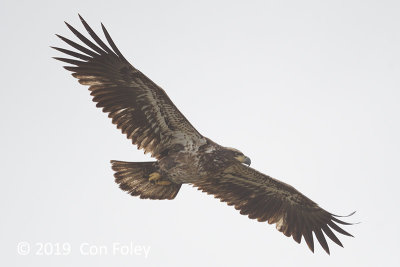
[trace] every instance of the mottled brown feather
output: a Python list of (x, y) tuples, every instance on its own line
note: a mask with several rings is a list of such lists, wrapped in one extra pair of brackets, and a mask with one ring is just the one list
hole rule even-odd
[(75, 52), (63, 48), (53, 47), (58, 51), (73, 57), (73, 59), (58, 57), (55, 59), (68, 63), (74, 66), (65, 66), (81, 84), (88, 85), (97, 107), (102, 108), (103, 112), (107, 112), (115, 125), (131, 139), (133, 144), (151, 153), (153, 157), (159, 158), (161, 153), (178, 143), (183, 141), (175, 137), (179, 133), (184, 133), (187, 141), (191, 139), (196, 142), (203, 137), (190, 123), (175, 106), (163, 90), (133, 66), (123, 57), (103, 25), (102, 28), (110, 47), (105, 44), (95, 33), (81, 16), (79, 16), (82, 23), (94, 42), (90, 40), (69, 24), (67, 26), (86, 47), (59, 35), (56, 36), (80, 52)]
[[(152, 183), (148, 180), (150, 174), (154, 172), (159, 172), (159, 167), (157, 162), (130, 162), (118, 161), (112, 160), (112, 168), (115, 172), (115, 182), (119, 185), (122, 190), (127, 191), (130, 195), (135, 196), (139, 196), (143, 199), (174, 199), (181, 188), (181, 184), (172, 183), (169, 185), (159, 185)], [(165, 178), (161, 178), (161, 180), (166, 180)]]
[(249, 218), (261, 221), (268, 221), (269, 224), (276, 224), (277, 229), (287, 236), (292, 236), (295, 241), (300, 243), (302, 236), (312, 252), (314, 248), (313, 232), (324, 250), (329, 254), (330, 250), (324, 234), (341, 247), (342, 244), (330, 228), (344, 235), (350, 235), (334, 223), (347, 224), (351, 224), (337, 219), (336, 216), (319, 207), (318, 205), (291, 186), (270, 177), (242, 164), (234, 164), (229, 167), (219, 175), (197, 181), (193, 185), (203, 191), (213, 195), (218, 198), (239, 210), (241, 214), (248, 215)]

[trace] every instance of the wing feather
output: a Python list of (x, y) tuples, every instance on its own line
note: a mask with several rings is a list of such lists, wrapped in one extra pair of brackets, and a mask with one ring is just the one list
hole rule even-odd
[[(93, 40), (92, 42), (68, 23), (65, 24), (85, 46), (81, 45), (62, 36), (57, 35), (60, 39), (79, 52), (75, 52), (63, 48), (51, 47), (73, 58), (54, 57), (58, 60), (71, 65), (63, 67), (72, 72), (73, 76), (78, 79), (81, 84), (88, 85), (97, 107), (102, 108), (117, 126), (134, 144), (148, 152), (154, 157), (159, 158), (159, 156), (177, 143), (187, 142), (198, 143), (204, 142), (204, 138), (190, 123), (176, 107), (163, 90), (138, 70), (133, 67), (123, 56), (111, 38), (105, 27), (101, 24), (105, 36), (109, 46), (97, 35), (83, 18), (79, 16), (83, 25)], [(178, 137), (185, 135), (185, 140)]]
[(239, 210), (241, 214), (248, 215), (248, 217), (262, 222), (266, 221), (270, 224), (276, 224), (276, 228), (288, 237), (292, 236), (297, 243), (300, 243), (303, 236), (310, 250), (314, 252), (314, 244), (313, 233), (324, 250), (329, 254), (330, 250), (325, 235), (339, 246), (343, 246), (332, 230), (344, 235), (352, 236), (339, 227), (336, 223), (346, 225), (352, 224), (343, 221), (336, 218), (337, 216), (330, 213), (321, 208), (314, 202), (289, 185), (272, 178), (242, 164), (235, 164), (230, 166), (219, 175), (209, 178), (196, 181), (193, 185), (203, 191), (211, 194)]

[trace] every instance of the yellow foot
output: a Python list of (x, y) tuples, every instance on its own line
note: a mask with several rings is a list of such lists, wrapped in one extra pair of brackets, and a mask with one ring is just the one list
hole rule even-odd
[(169, 181), (163, 180), (165, 181), (156, 181), (156, 184), (159, 185), (166, 186), (171, 184), (171, 182)]
[(154, 172), (150, 174), (148, 179), (150, 182), (154, 182), (158, 181), (161, 177), (160, 173), (156, 172)]

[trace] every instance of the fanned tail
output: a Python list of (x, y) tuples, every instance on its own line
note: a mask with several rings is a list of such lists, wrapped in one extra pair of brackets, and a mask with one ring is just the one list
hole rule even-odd
[[(112, 168), (115, 172), (115, 181), (122, 190), (126, 191), (133, 196), (138, 196), (143, 199), (174, 199), (179, 191), (181, 186), (181, 184), (172, 183), (168, 185), (160, 185), (150, 182), (148, 178), (151, 173), (159, 172), (158, 162), (128, 162), (111, 160)], [(161, 180), (165, 180), (161, 176)]]

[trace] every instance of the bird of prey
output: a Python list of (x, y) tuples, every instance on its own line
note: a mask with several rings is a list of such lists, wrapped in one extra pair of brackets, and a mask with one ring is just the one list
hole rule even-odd
[(337, 225), (351, 225), (331, 213), (323, 209), (293, 187), (249, 167), (251, 160), (238, 150), (222, 146), (199, 133), (178, 109), (166, 94), (164, 90), (128, 62), (114, 43), (105, 27), (101, 24), (108, 45), (101, 40), (83, 18), (79, 16), (83, 25), (92, 39), (90, 40), (66, 22), (66, 25), (83, 44), (79, 44), (62, 36), (56, 35), (63, 41), (76, 50), (74, 51), (57, 47), (53, 48), (71, 57), (67, 58), (55, 57), (55, 59), (71, 64), (64, 67), (82, 84), (88, 86), (96, 106), (102, 109), (123, 134), (146, 153), (150, 153), (157, 160), (150, 162), (137, 162), (111, 161), (116, 183), (125, 191), (132, 195), (145, 199), (174, 199), (183, 184), (189, 184), (204, 192), (213, 195), (250, 218), (276, 225), (277, 230), (299, 243), (304, 239), (311, 251), (314, 251), (313, 233), (325, 251), (329, 254), (329, 248), (325, 236), (329, 237), (334, 243), (343, 246), (333, 231), (348, 236), (353, 236)]

